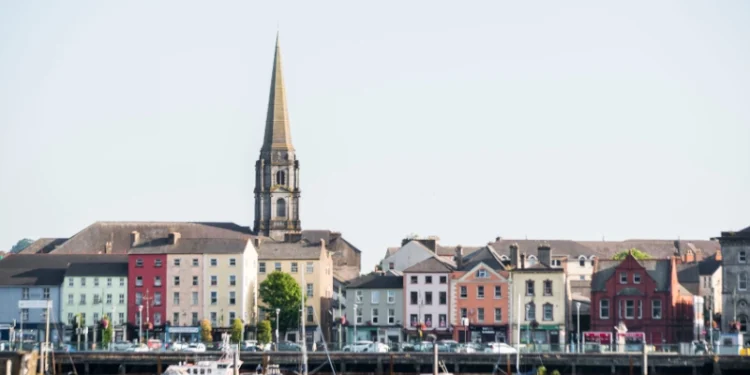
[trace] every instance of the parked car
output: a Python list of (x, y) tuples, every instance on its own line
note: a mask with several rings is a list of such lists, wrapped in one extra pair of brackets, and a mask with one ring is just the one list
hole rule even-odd
[(278, 345), (278, 351), (301, 351), (301, 347), (299, 344), (292, 342), (280, 342)]
[(516, 349), (505, 343), (492, 342), (494, 343), (487, 343), (484, 352), (488, 353), (509, 354), (513, 354), (518, 353)]
[(190, 343), (183, 351), (195, 353), (201, 353), (206, 352), (206, 345), (205, 345), (201, 343)]
[(364, 340), (360, 340), (348, 345), (344, 346), (343, 351), (346, 352), (366, 352), (369, 347), (370, 349), (374, 341)]
[(129, 342), (125, 341), (120, 341), (112, 344), (112, 347), (113, 351), (124, 351), (131, 347), (133, 344)]
[(151, 350), (150, 349), (147, 345), (143, 344), (134, 344), (125, 350), (127, 352), (148, 352)]
[(175, 351), (182, 351), (188, 348), (189, 347), (189, 343), (185, 342), (175, 342), (170, 345), (170, 350)]

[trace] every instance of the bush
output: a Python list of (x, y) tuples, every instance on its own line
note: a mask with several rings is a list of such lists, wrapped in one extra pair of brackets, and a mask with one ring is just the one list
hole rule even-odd
[(540, 366), (537, 370), (537, 375), (547, 375), (547, 370), (545, 366)]
[(559, 370), (556, 369), (552, 371), (551, 375), (561, 375), (559, 371)]
[(262, 344), (270, 343), (272, 341), (271, 324), (269, 320), (265, 320), (260, 322), (257, 328), (257, 333), (258, 337), (257, 338), (259, 343)]
[(235, 318), (232, 323), (231, 332), (231, 338), (232, 342), (238, 343), (242, 340), (242, 336), (244, 328), (241, 319), (237, 318)]
[(203, 319), (200, 324), (200, 326), (201, 340), (205, 343), (209, 343), (213, 342), (212, 331), (212, 327), (210, 321), (207, 319)]

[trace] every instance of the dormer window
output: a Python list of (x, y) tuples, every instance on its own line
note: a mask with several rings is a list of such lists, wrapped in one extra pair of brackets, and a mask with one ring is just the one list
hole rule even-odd
[(580, 258), (579, 256), (579, 266), (581, 267), (585, 267), (586, 263), (586, 259), (585, 256), (581, 256)]
[(487, 270), (483, 269), (481, 269), (477, 271), (476, 276), (478, 278), (488, 278), (488, 275)]
[(627, 284), (627, 273), (625, 272), (620, 272), (620, 284)]
[(559, 259), (552, 259), (552, 264), (550, 264), (554, 267), (560, 267), (561, 265), (561, 260)]

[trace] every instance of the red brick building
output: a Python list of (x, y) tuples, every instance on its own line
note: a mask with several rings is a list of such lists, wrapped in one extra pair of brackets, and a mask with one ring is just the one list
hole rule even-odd
[(677, 258), (663, 259), (637, 260), (630, 254), (622, 261), (608, 260), (596, 261), (592, 278), (591, 303), (591, 331), (606, 332), (614, 332), (614, 327), (623, 321), (629, 332), (644, 332), (648, 344), (678, 343), (692, 340), (693, 332), (692, 320), (693, 316), (692, 302), (693, 294), (677, 281)]
[[(128, 256), (128, 322), (132, 329), (132, 337), (137, 337), (139, 330), (139, 306), (143, 306), (142, 313), (144, 336), (148, 333), (149, 337), (159, 336), (164, 330), (167, 318), (166, 307), (167, 258), (166, 254), (157, 254), (145, 253), (136, 247), (129, 251)], [(133, 232), (134, 244), (138, 243), (138, 234)]]

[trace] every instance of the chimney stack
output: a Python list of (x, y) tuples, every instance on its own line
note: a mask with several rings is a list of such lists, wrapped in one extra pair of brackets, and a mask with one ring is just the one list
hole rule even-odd
[(137, 246), (140, 242), (140, 235), (138, 231), (132, 231), (131, 233), (130, 240), (131, 248), (133, 248)]
[(520, 267), (518, 268), (522, 269), (525, 269), (526, 259), (526, 254), (524, 253), (520, 255), (520, 262), (519, 260)]
[(254, 246), (256, 249), (257, 251), (260, 247), (261, 243), (261, 238), (259, 237), (255, 237), (254, 239), (253, 237), (253, 242)]
[(111, 254), (112, 252), (112, 241), (107, 241), (105, 244), (105, 249), (104, 253), (107, 254)]
[(325, 239), (322, 239), (321, 237), (320, 242), (321, 248), (325, 249), (326, 247), (326, 243)]
[(455, 262), (459, 271), (463, 266), (463, 260), (464, 254), (463, 249), (461, 245), (458, 245), (455, 250)]
[(551, 266), (551, 248), (549, 244), (548, 243), (544, 243), (538, 246), (538, 256), (539, 262), (547, 266)]
[(520, 256), (519, 252), (518, 245), (517, 243), (514, 243), (510, 245), (510, 255), (511, 267), (514, 268), (519, 268), (520, 260)]
[(495, 238), (495, 242), (499, 242), (503, 239), (499, 236), (498, 236)]
[(168, 241), (169, 245), (176, 245), (181, 237), (181, 234), (178, 232), (170, 232), (168, 235)]

